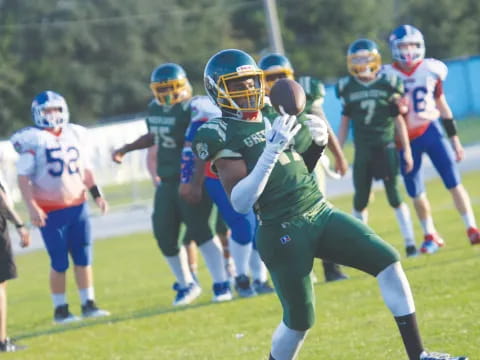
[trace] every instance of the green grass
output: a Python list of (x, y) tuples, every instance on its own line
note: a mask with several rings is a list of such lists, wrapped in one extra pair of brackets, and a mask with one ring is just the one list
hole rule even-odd
[[(52, 324), (52, 307), (48, 289), (49, 259), (43, 250), (17, 257), (20, 278), (9, 283), (9, 334), (30, 347), (25, 351), (1, 356), (5, 359), (143, 359), (200, 360), (205, 359), (258, 360), (267, 358), (272, 332), (281, 319), (281, 308), (274, 294), (250, 299), (236, 299), (230, 303), (211, 304), (210, 278), (204, 265), (200, 265), (200, 279), (205, 291), (195, 305), (175, 310), (171, 305), (174, 293), (170, 288), (173, 280), (151, 234), (139, 234), (100, 241), (95, 244), (95, 273), (97, 298), (100, 305), (110, 310), (113, 315), (107, 319), (85, 321), (75, 325), (57, 326)], [(469, 355), (471, 360), (480, 360), (480, 327), (479, 317), (480, 295), (479, 275), (480, 263), (480, 247), (473, 248), (468, 244), (461, 220), (454, 209), (450, 198), (439, 181), (427, 184), (437, 226), (447, 242), (447, 247), (434, 255), (408, 259), (403, 262), (415, 296), (419, 321), (426, 348), (434, 350)], [(351, 279), (343, 282), (330, 284), (321, 283), (315, 286), (317, 319), (299, 356), (300, 360), (314, 359), (355, 360), (402, 360), (406, 357), (392, 317), (382, 302), (375, 279), (353, 269), (346, 269)], [(388, 206), (383, 191), (378, 191), (370, 208), (370, 223), (374, 229), (403, 253), (403, 246), (393, 212)], [(464, 184), (470, 192), (477, 214), (480, 202), (479, 171), (464, 176)], [(70, 270), (68, 276), (68, 293), (71, 309), (78, 315), (79, 301)], [(339, 207), (350, 212), (351, 196), (332, 200)], [(316, 271), (321, 279), (320, 263), (316, 263)], [(416, 234), (420, 235), (420, 230), (416, 226)]]

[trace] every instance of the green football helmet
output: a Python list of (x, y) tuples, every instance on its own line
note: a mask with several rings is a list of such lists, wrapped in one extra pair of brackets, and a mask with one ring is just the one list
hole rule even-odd
[(168, 63), (158, 66), (152, 73), (150, 79), (150, 87), (154, 96), (161, 105), (172, 105), (188, 99), (192, 96), (192, 88), (185, 72), (181, 66), (173, 63)]
[[(243, 118), (244, 113), (253, 113), (258, 111), (263, 108), (265, 94), (263, 73), (258, 67), (254, 59), (249, 55), (241, 50), (233, 49), (223, 50), (212, 56), (206, 65), (204, 72), (204, 84), (206, 92), (214, 103), (219, 106), (223, 113), (237, 118)], [(241, 88), (237, 84), (250, 79), (252, 83), (250, 87)]]
[(348, 69), (351, 74), (356, 77), (368, 76), (369, 78), (372, 74), (376, 74), (380, 69), (382, 64), (380, 55), (377, 44), (373, 41), (368, 39), (358, 39), (349, 46), (347, 56)]
[(294, 79), (294, 71), (288, 58), (280, 54), (269, 54), (262, 57), (259, 62), (259, 66), (264, 72), (266, 86), (266, 94), (269, 95), (271, 89), (274, 83), (279, 79), (283, 78)]

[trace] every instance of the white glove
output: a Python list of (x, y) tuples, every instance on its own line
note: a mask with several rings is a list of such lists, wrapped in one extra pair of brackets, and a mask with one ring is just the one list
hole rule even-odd
[(305, 114), (308, 119), (304, 123), (308, 128), (313, 140), (317, 145), (321, 146), (325, 146), (328, 142), (328, 124), (323, 119), (316, 115), (312, 114)]
[(271, 127), (268, 121), (265, 122), (266, 126), (266, 150), (278, 154), (285, 150), (291, 141), (301, 128), (301, 124), (297, 123), (296, 116), (292, 115), (285, 114), (277, 117), (274, 121)]

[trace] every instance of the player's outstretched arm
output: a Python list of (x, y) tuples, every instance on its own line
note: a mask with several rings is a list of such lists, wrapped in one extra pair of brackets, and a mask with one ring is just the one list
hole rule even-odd
[(112, 160), (120, 165), (122, 163), (124, 155), (129, 152), (140, 149), (144, 149), (154, 145), (154, 134), (148, 133), (143, 135), (138, 138), (134, 142), (126, 144), (120, 148), (114, 150), (112, 154)]

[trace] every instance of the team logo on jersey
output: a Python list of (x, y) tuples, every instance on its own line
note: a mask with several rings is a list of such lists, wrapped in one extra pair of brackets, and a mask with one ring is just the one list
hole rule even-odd
[(204, 143), (201, 142), (196, 144), (196, 150), (198, 155), (200, 159), (205, 160), (206, 160), (209, 154), (208, 151), (208, 145), (205, 143)]
[(281, 237), (280, 240), (281, 244), (284, 245), (291, 241), (292, 240), (290, 236), (289, 235), (285, 235)]

